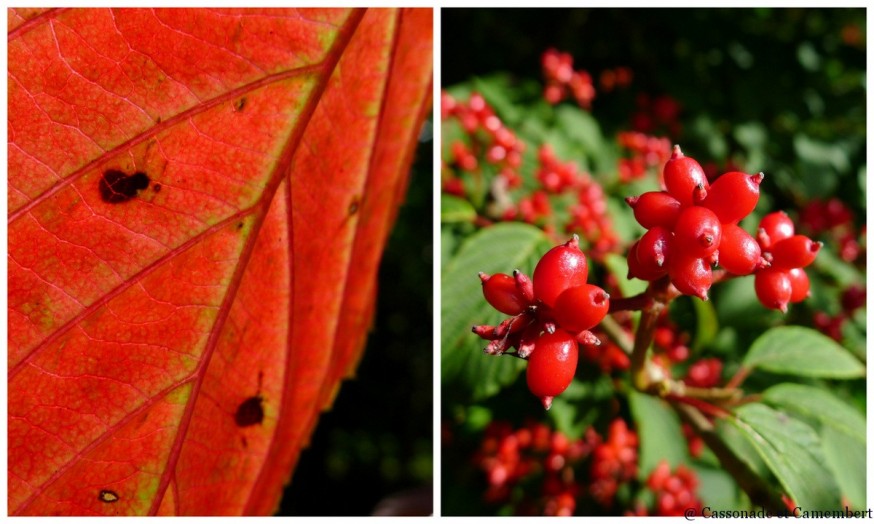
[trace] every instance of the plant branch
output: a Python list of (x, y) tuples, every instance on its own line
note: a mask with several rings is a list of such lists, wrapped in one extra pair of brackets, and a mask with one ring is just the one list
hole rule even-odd
[(607, 316), (601, 322), (599, 326), (607, 335), (612, 341), (626, 353), (631, 354), (633, 349), (634, 340), (628, 333), (616, 320), (611, 317)]
[(650, 296), (645, 292), (629, 297), (625, 297), (611, 298), (608, 313), (614, 313), (622, 311), (636, 311), (643, 310), (652, 300)]

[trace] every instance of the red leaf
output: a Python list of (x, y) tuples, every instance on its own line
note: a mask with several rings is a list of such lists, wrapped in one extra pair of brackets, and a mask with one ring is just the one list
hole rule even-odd
[(341, 379), (354, 371), (373, 312), (376, 267), (406, 184), (406, 174), (431, 92), (431, 10), (344, 10), (64, 9), (9, 11), (8, 71), (9, 137), (9, 390), (9, 514), (270, 514), (322, 409), (330, 403)]

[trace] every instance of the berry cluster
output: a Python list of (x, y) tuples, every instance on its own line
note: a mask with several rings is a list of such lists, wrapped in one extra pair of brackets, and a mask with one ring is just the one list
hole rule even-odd
[(603, 289), (587, 283), (588, 263), (579, 246), (578, 239), (575, 235), (571, 240), (548, 251), (536, 265), (532, 279), (517, 269), (512, 276), (500, 273), (490, 276), (480, 272), (484, 297), (493, 308), (511, 317), (496, 326), (474, 325), (473, 332), (490, 342), (483, 352), (497, 356), (515, 347), (517, 356), (528, 360), (527, 383), (532, 393), (540, 399), (547, 410), (550, 406), (553, 398), (567, 388), (575, 374), (578, 357), (578, 343), (598, 344), (599, 340), (590, 330), (604, 318), (609, 308), (609, 296)]
[(626, 199), (639, 223), (649, 231), (630, 247), (628, 256), (629, 276), (651, 281), (669, 275), (671, 281), (681, 294), (693, 295), (705, 300), (713, 279), (711, 265), (717, 263), (730, 273), (737, 275), (747, 275), (766, 264), (758, 245), (752, 237), (738, 226), (738, 222), (753, 210), (759, 198), (759, 188), (763, 174), (749, 175), (739, 172), (727, 172), (717, 179), (711, 187), (699, 163), (692, 158), (684, 156), (679, 146), (675, 146), (673, 153), (663, 170), (664, 191), (650, 192)]
[(826, 234), (830, 244), (834, 244), (839, 254), (843, 260), (850, 263), (857, 262), (861, 258), (864, 265), (864, 248), (861, 242), (865, 236), (865, 226), (862, 226), (861, 231), (857, 231), (854, 225), (854, 218), (853, 213), (839, 198), (832, 198), (824, 201), (817, 199), (811, 201), (800, 211), (799, 222), (802, 228), (813, 235)]
[(823, 311), (818, 311), (813, 314), (813, 324), (817, 329), (839, 342), (843, 341), (843, 325), (846, 320), (852, 316), (855, 311), (866, 304), (866, 289), (860, 286), (854, 285), (844, 290), (841, 295), (841, 311), (832, 316)]
[(680, 516), (690, 509), (694, 509), (694, 515), (700, 515), (702, 510), (702, 502), (697, 498), (696, 491), (699, 482), (694, 472), (681, 464), (676, 470), (672, 475), (669, 464), (663, 460), (653, 471), (647, 480), (647, 486), (654, 492), (656, 501), (653, 515), (660, 516)]
[(558, 51), (554, 49), (548, 49), (541, 57), (541, 63), (546, 85), (544, 89), (544, 99), (551, 104), (556, 104), (569, 97), (573, 97), (581, 108), (589, 109), (596, 93), (591, 76), (586, 70), (573, 71), (573, 57), (568, 53)]
[(634, 479), (637, 474), (638, 450), (638, 436), (630, 430), (623, 419), (617, 418), (609, 425), (607, 440), (594, 448), (591, 469), (591, 480), (590, 493), (595, 500), (604, 507), (612, 506), (613, 501), (620, 485)]
[(697, 361), (691, 365), (687, 371), (686, 376), (683, 380), (686, 385), (694, 387), (707, 388), (711, 388), (719, 385), (722, 381), (722, 373), (723, 365), (722, 361), (717, 358), (706, 358)]
[[(540, 497), (515, 501), (514, 513), (524, 515), (570, 515), (574, 512), (579, 487), (576, 481), (573, 468), (590, 454), (593, 447), (601, 438), (590, 428), (584, 439), (572, 440), (559, 431), (553, 431), (542, 423), (529, 423), (515, 431), (507, 422), (491, 422), (486, 429), (480, 449), (474, 457), (474, 463), (486, 474), (488, 485), (484, 498), (488, 503), (502, 503), (510, 501), (512, 488), (525, 482), (529, 485), (540, 483)], [(534, 490), (525, 490), (528, 494)]]
[[(470, 172), (478, 171), (481, 159), (494, 166), (500, 177), (504, 177), (509, 187), (515, 187), (522, 183), (517, 170), (521, 165), (525, 144), (504, 124), (481, 94), (473, 93), (467, 103), (460, 102), (444, 91), (441, 96), (441, 113), (444, 121), (453, 118), (457, 119), (470, 139), (470, 145), (460, 141), (453, 142), (450, 147), (451, 162), (457, 169)], [(444, 182), (444, 189), (448, 192), (456, 194), (464, 192), (459, 180), (455, 177), (449, 176)]]
[(631, 83), (633, 77), (633, 73), (631, 69), (627, 67), (617, 67), (613, 69), (606, 69), (601, 72), (599, 76), (599, 82), (601, 89), (605, 92), (610, 92), (618, 88), (627, 88)]
[(662, 131), (675, 137), (680, 136), (682, 127), (679, 121), (679, 116), (681, 109), (679, 102), (672, 97), (664, 95), (652, 97), (644, 93), (637, 95), (636, 102), (637, 110), (632, 116), (632, 126), (634, 130), (644, 133), (650, 134), (658, 130)]
[(793, 221), (784, 213), (779, 211), (766, 215), (760, 222), (757, 239), (763, 255), (770, 263), (769, 267), (757, 272), (755, 278), (755, 288), (758, 299), (766, 307), (786, 312), (789, 303), (796, 303), (805, 299), (809, 294), (810, 282), (804, 268), (813, 262), (822, 244), (802, 235), (796, 235)]
[(669, 139), (652, 136), (639, 132), (627, 131), (618, 133), (617, 138), (618, 145), (630, 153), (630, 157), (619, 159), (619, 181), (625, 183), (642, 178), (646, 175), (649, 168), (662, 165), (671, 157), (671, 144)]

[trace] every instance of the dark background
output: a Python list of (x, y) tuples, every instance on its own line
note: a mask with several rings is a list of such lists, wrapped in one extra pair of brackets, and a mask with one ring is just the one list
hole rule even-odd
[(409, 190), (391, 235), (380, 267), (376, 319), (355, 378), (344, 382), (331, 410), (322, 414), (308, 448), (303, 451), (291, 482), (284, 494), (278, 515), (304, 515), (359, 516), (371, 514), (381, 499), (404, 490), (423, 487), (430, 491), (432, 475), (433, 417), (433, 333), (432, 148), (431, 121), (421, 139), (411, 175)]

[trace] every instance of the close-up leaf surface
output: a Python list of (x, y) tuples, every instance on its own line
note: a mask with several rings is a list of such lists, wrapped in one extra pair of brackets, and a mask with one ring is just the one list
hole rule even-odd
[(8, 27), (8, 513), (14, 515), (197, 515), (272, 514), (321, 411), (329, 406), (342, 380), (354, 374), (373, 315), (377, 270), (386, 238), (405, 194), (407, 174), (431, 97), (432, 15), (430, 9), (10, 9)]

